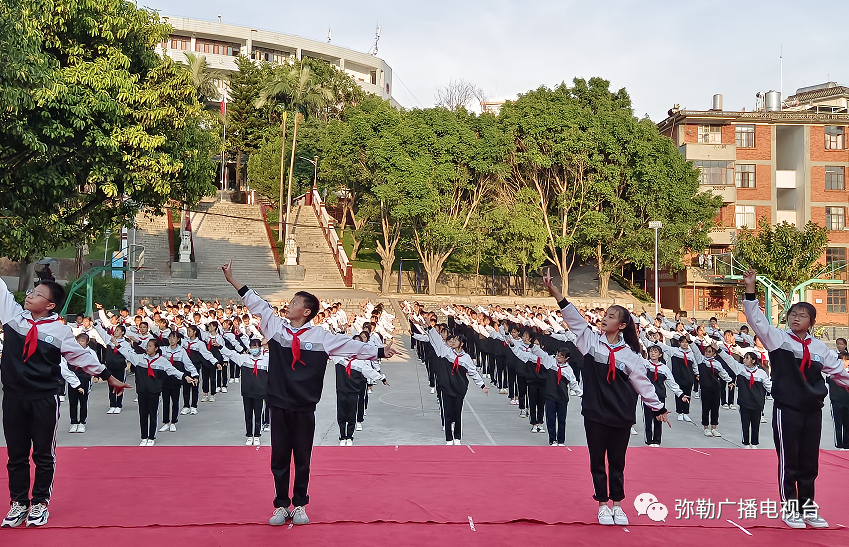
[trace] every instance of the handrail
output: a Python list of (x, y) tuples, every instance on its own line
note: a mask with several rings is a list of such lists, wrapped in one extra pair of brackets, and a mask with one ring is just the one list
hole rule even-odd
[(315, 185), (312, 189), (312, 207), (327, 242), (334, 256), (336, 263), (345, 286), (349, 288), (353, 286), (353, 280), (352, 265), (344, 250), (342, 242), (339, 238), (334, 227), (334, 219), (330, 216), (320, 195)]
[(281, 261), (279, 255), (278, 249), (273, 237), (273, 234), (267, 220), (267, 208), (264, 204), (260, 204), (260, 211), (263, 219), (263, 223), (266, 229), (266, 233), (272, 250), (276, 266), (279, 272)]

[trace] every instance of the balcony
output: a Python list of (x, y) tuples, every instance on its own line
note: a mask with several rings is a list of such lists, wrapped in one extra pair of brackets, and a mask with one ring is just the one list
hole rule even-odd
[(725, 228), (714, 229), (708, 234), (714, 245), (724, 245), (722, 246), (732, 245), (736, 236), (736, 228)]
[(776, 223), (779, 224), (786, 221), (791, 224), (796, 225), (798, 221), (797, 211), (793, 210), (778, 210), (776, 213)]
[(713, 195), (722, 197), (724, 203), (735, 203), (737, 198), (736, 193), (737, 188), (734, 184), (726, 185), (707, 185), (701, 184), (698, 191), (704, 192), (710, 190)]
[(684, 156), (686, 160), (709, 160), (732, 161), (736, 160), (736, 144), (716, 144), (694, 143), (687, 143), (678, 148)]

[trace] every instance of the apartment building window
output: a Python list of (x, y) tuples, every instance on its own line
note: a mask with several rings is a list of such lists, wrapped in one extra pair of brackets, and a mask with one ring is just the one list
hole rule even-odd
[(843, 166), (825, 166), (825, 188), (828, 190), (844, 190), (844, 172), (845, 170)]
[(172, 36), (170, 40), (170, 49), (181, 50), (188, 50), (190, 46), (190, 39), (183, 37)]
[(718, 186), (730, 184), (733, 179), (734, 173), (734, 162), (724, 161), (706, 160), (704, 161), (698, 160), (693, 162), (694, 166), (701, 170), (700, 180), (700, 184), (705, 185), (711, 185)]
[(825, 126), (825, 148), (828, 150), (844, 150), (844, 126)]
[(834, 231), (843, 230), (845, 226), (845, 207), (826, 207), (826, 229)]
[(738, 188), (755, 188), (755, 165), (736, 165), (735, 170), (735, 183)]
[(721, 133), (722, 125), (700, 125), (698, 128), (698, 140), (700, 143), (715, 144), (721, 144)]
[(373, 85), (377, 85), (377, 71), (370, 71), (370, 83)]
[(827, 289), (827, 313), (847, 313), (847, 289)]
[(195, 52), (232, 56), (238, 56), (240, 52), (240, 45), (236, 44), (218, 42), (207, 40), (196, 39), (195, 46)]
[(701, 288), (697, 290), (697, 300), (698, 310), (704, 311), (711, 310), (720, 310), (724, 308), (725, 300), (724, 288)]
[(845, 280), (849, 279), (849, 272), (846, 271), (847, 261), (847, 247), (827, 247), (825, 258), (827, 267), (833, 267), (834, 272), (831, 276), (835, 279), (840, 279)]
[(253, 48), (251, 57), (256, 60), (279, 64), (286, 63), (293, 55), (292, 53), (276, 50), (260, 48)]
[(755, 206), (751, 205), (735, 205), (735, 224), (737, 228), (745, 228), (754, 229), (756, 226), (756, 217)]
[(755, 148), (755, 125), (735, 125), (735, 138), (736, 146), (740, 148)]

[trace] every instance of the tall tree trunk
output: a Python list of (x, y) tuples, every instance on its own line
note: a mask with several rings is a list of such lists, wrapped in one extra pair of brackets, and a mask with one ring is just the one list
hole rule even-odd
[(242, 163), (242, 150), (238, 149), (236, 155), (236, 167), (235, 171), (236, 177), (236, 194), (238, 201), (242, 201), (241, 197), (242, 193), (243, 176)]
[(387, 257), (381, 259), (382, 274), (381, 275), (381, 293), (386, 294), (388, 293), (390, 289), (391, 279), (395, 255), (393, 251), (385, 256)]
[(606, 283), (603, 288), (603, 279), (602, 272), (605, 264), (604, 259), (602, 253), (602, 246), (598, 244), (596, 250), (597, 272), (599, 280), (599, 293), (600, 297), (607, 297), (607, 287)]
[(523, 296), (527, 296), (527, 285), (526, 287), (527, 279), (526, 264), (522, 264), (522, 294)]
[(599, 273), (599, 291), (600, 297), (605, 298), (609, 297), (609, 283), (611, 272), (607, 271), (603, 273)]
[(357, 239), (354, 235), (353, 229), (351, 233), (352, 237), (353, 244), (351, 256), (349, 257), (351, 261), (356, 260), (359, 249), (361, 245), (362, 241)]
[(291, 230), (289, 215), (288, 213), (290, 208), (291, 200), (292, 184), (294, 165), (298, 128), (300, 113), (296, 112), (294, 118), (293, 139), (292, 143), (291, 156), (288, 177), (287, 199), (286, 204), (286, 231)]
[(28, 256), (20, 260), (19, 269), (19, 275), (18, 292), (25, 292), (33, 287), (34, 271), (34, 264), (32, 256)]
[(283, 241), (284, 231), (283, 223), (284, 221), (284, 183), (285, 179), (284, 175), (285, 167), (285, 150), (287, 126), (287, 113), (285, 110), (283, 114), (281, 126), (282, 131), (281, 150), (280, 179), (278, 214), (278, 242)]
[[(75, 276), (78, 280), (82, 275), (83, 265), (83, 246), (81, 245), (76, 246), (75, 267)], [(104, 241), (104, 242), (108, 247), (108, 242)]]
[[(561, 250), (561, 265), (560, 269), (561, 277), (561, 293), (565, 296), (569, 297), (569, 270), (571, 269), (567, 264), (568, 250), (565, 246)], [(561, 208), (561, 236), (565, 239), (567, 232), (567, 217), (565, 208)]]

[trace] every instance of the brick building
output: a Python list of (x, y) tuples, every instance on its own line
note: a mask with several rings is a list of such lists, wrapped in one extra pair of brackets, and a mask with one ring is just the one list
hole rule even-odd
[[(756, 111), (723, 111), (721, 95), (714, 96), (713, 109), (704, 111), (673, 108), (666, 119), (658, 124), (660, 131), (674, 141), (683, 155), (701, 170), (701, 188), (724, 198), (718, 218), (721, 227), (711, 233), (712, 245), (704, 252), (715, 256), (732, 250), (736, 229), (744, 227), (756, 228), (757, 220), (765, 216), (773, 225), (785, 221), (801, 226), (811, 220), (829, 229), (829, 244), (823, 263), (845, 263), (849, 246), (849, 227), (846, 223), (849, 194), (846, 189), (845, 176), (849, 163), (846, 135), (849, 118), (849, 88), (830, 83), (801, 89), (782, 103), (777, 92), (760, 94)], [(661, 304), (666, 308), (688, 311), (698, 317), (724, 316), (730, 319), (741, 318), (734, 282), (726, 282), (715, 277), (717, 266), (728, 259), (713, 259), (708, 269), (702, 256), (700, 268), (696, 258), (685, 271), (674, 274), (660, 272)], [(805, 298), (818, 308), (818, 324), (849, 324), (846, 284), (827, 290), (808, 291)], [(646, 273), (653, 281), (653, 272)]]

